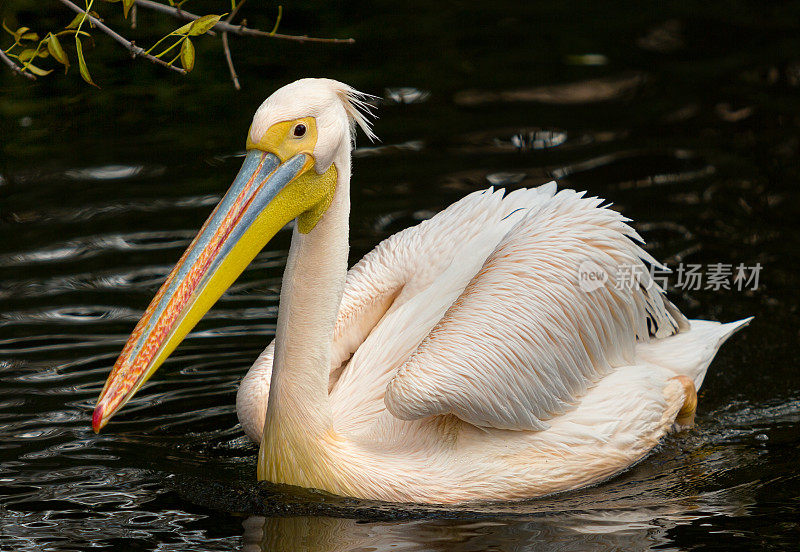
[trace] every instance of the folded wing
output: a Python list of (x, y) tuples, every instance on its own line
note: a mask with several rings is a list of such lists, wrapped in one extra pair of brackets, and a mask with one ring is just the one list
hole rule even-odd
[[(540, 430), (548, 427), (546, 420), (570, 410), (591, 385), (616, 366), (633, 364), (635, 344), (672, 335), (689, 326), (681, 313), (669, 302), (650, 276), (648, 264), (659, 266), (634, 240), (642, 241), (619, 213), (601, 205), (601, 201), (567, 189), (532, 207), (503, 238), (442, 317), (393, 376), (386, 389), (385, 404), (394, 417), (409, 420), (449, 413), (477, 426), (519, 430)], [(579, 279), (588, 272), (600, 273), (599, 288)]]

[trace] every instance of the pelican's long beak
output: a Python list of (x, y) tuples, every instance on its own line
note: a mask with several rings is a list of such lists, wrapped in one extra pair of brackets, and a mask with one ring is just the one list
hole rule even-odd
[(279, 151), (285, 162), (275, 154), (259, 149), (251, 149), (247, 154), (242, 167), (233, 184), (169, 275), (132, 333), (108, 378), (95, 407), (92, 424), (95, 432), (99, 431), (120, 408), (136, 393), (272, 237), (291, 220), (300, 217), (300, 223), (312, 213), (313, 226), (330, 203), (336, 178), (334, 165), (322, 176), (313, 171), (314, 159), (309, 153), (298, 153), (288, 156), (285, 151)]

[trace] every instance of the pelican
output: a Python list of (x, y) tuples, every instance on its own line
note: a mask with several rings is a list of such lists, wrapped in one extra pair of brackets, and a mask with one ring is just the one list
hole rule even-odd
[[(338, 495), (395, 502), (436, 503), (522, 499), (585, 486), (613, 476), (646, 456), (667, 432), (693, 423), (698, 389), (719, 346), (750, 319), (726, 324), (685, 318), (653, 280), (646, 267), (659, 263), (640, 247), (641, 239), (624, 217), (597, 199), (549, 184), (510, 192), (490, 189), (469, 194), (430, 219), (386, 239), (348, 271), (351, 152), (357, 126), (371, 139), (369, 96), (333, 79), (302, 79), (277, 90), (257, 109), (247, 137), (247, 152), (238, 176), (170, 274), (130, 336), (100, 395), (92, 420), (96, 432), (135, 394), (279, 229), (295, 221), (282, 285), (275, 337), (242, 380), (237, 397), (237, 412), (244, 432), (259, 445), (257, 479), (322, 490)], [(633, 286), (616, 286), (616, 274), (625, 267), (638, 273)], [(586, 266), (597, 277), (588, 285), (580, 279)]]

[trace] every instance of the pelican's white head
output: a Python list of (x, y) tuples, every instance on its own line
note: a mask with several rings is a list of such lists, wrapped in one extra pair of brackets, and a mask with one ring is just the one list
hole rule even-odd
[(337, 172), (349, 171), (350, 154), (357, 125), (371, 138), (375, 138), (369, 123), (370, 111), (366, 95), (342, 83), (328, 79), (302, 79), (277, 90), (257, 110), (247, 137), (247, 152), (241, 169), (234, 182), (169, 276), (137, 325), (110, 374), (95, 409), (93, 427), (97, 431), (134, 395), (271, 238), (290, 221), (297, 219), (297, 229), (303, 233), (311, 232), (331, 204), (339, 180)]
[(320, 78), (306, 78), (294, 82), (279, 89), (263, 102), (256, 112), (248, 136), (248, 148), (272, 148), (275, 153), (287, 155), (304, 151), (314, 157), (316, 173), (323, 174), (328, 170), (338, 154), (345, 150), (348, 154), (355, 141), (356, 127), (360, 127), (370, 140), (376, 139), (370, 125), (371, 107), (366, 101), (370, 96), (338, 81)]

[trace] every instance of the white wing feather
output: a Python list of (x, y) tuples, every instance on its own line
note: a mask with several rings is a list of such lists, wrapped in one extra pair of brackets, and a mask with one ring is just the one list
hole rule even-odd
[[(661, 289), (653, 282), (643, 261), (657, 263), (632, 240), (640, 238), (619, 213), (600, 206), (601, 200), (566, 190), (529, 209), (524, 217), (504, 237), (460, 295), (408, 359), (398, 369), (386, 388), (385, 404), (394, 417), (409, 420), (450, 413), (476, 426), (523, 430), (547, 429), (546, 421), (571, 409), (592, 384), (615, 367), (633, 364), (637, 342), (668, 336), (688, 327), (685, 318), (666, 300)], [(592, 291), (584, 291), (579, 284), (579, 267), (588, 260), (607, 273), (606, 284)], [(617, 273), (622, 269), (640, 274), (639, 284), (616, 286)]]
[(423, 223), (394, 235), (381, 243), (349, 271), (335, 333), (334, 354), (335, 362), (347, 363), (330, 393), (338, 429), (355, 431), (385, 408), (384, 399), (387, 384), (399, 366), (405, 362), (464, 289), (509, 230), (525, 216), (525, 209), (551, 199), (556, 189), (554, 182), (535, 189), (518, 190), (504, 196), (504, 191), (487, 190), (470, 194)]

